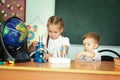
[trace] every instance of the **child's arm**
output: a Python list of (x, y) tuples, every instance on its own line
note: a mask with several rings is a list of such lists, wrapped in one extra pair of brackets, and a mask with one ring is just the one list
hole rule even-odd
[[(62, 57), (63, 53), (65, 56), (68, 52), (69, 47), (66, 45), (62, 46), (63, 49), (64, 47), (64, 54), (62, 50), (61, 50), (60, 54)], [(49, 53), (45, 54), (43, 57), (43, 59), (47, 59), (46, 60), (51, 56), (53, 56)]]
[(68, 45), (64, 45), (62, 46), (61, 55), (63, 54), (67, 54), (69, 49), (69, 46)]
[(85, 52), (81, 52), (77, 54), (76, 55), (76, 56), (77, 61), (80, 57), (81, 56), (86, 56), (91, 58), (95, 57), (95, 53), (94, 52), (90, 52), (84, 51)]
[(29, 47), (28, 50), (29, 53), (33, 52), (35, 50), (37, 43), (37, 41), (33, 41)]
[[(62, 45), (61, 52), (61, 56), (63, 54), (67, 54), (70, 46), (70, 42), (68, 37), (65, 37), (63, 40), (64, 45)], [(63, 49), (64, 47), (64, 51), (63, 53)]]

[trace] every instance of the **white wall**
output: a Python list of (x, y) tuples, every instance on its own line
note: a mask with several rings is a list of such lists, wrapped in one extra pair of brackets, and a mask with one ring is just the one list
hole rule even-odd
[[(74, 60), (75, 59), (75, 55), (80, 52), (83, 51), (83, 46), (82, 45), (72, 44), (71, 44), (68, 55), (70, 58)], [(120, 46), (109, 46), (101, 45), (98, 47), (98, 51), (104, 49), (109, 49), (114, 51), (120, 54)], [(101, 55), (110, 55), (114, 57), (118, 57), (114, 55), (109, 52), (105, 52)]]
[[(26, 22), (24, 22), (28, 25), (31, 25), (33, 27), (32, 25), (37, 25), (37, 29), (39, 29), (39, 33), (38, 31), (34, 32), (35, 36), (32, 40), (29, 40), (29, 44), (27, 45), (31, 44), (32, 41), (36, 41), (40, 39), (38, 39), (40, 35), (43, 36), (43, 43), (46, 44), (47, 35), (46, 31), (47, 33), (47, 27), (46, 29), (47, 22), (49, 17), (54, 15), (55, 13), (55, 0), (26, 0)], [(31, 30), (32, 32), (33, 28), (31, 28)], [(40, 30), (40, 29), (44, 29), (45, 30)]]
[(40, 17), (41, 21), (43, 24), (44, 25), (48, 24), (47, 23), (48, 18), (53, 15), (54, 15), (55, 11), (55, 0), (26, 0), (26, 24), (30, 24), (33, 20), (34, 22), (34, 20), (38, 15)]

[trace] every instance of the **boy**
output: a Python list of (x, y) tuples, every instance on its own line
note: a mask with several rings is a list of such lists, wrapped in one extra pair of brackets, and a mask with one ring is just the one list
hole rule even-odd
[(84, 48), (84, 51), (77, 54), (76, 57), (77, 60), (80, 59), (81, 56), (83, 60), (88, 61), (92, 61), (101, 60), (101, 57), (98, 53), (97, 49), (99, 45), (100, 41), (100, 36), (94, 32), (90, 32), (86, 34), (85, 34), (82, 39)]

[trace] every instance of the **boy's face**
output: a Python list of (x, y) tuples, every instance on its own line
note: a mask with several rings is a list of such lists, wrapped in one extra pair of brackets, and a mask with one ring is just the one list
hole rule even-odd
[(48, 30), (48, 34), (51, 39), (57, 39), (61, 34), (63, 30), (64, 29), (60, 29), (59, 25), (49, 25)]
[(91, 52), (92, 51), (98, 47), (98, 43), (96, 43), (96, 41), (92, 38), (87, 38), (83, 40), (83, 42), (84, 50), (87, 51)]

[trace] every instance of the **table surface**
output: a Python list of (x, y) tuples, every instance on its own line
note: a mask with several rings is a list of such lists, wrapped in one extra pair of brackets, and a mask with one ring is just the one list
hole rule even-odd
[(31, 62), (16, 63), (14, 64), (4, 65), (0, 65), (0, 69), (4, 70), (2, 69), (12, 70), (10, 69), (15, 70), (25, 70), (34, 71), (32, 70), (37, 71), (43, 71), (58, 72), (62, 72), (77, 73), (82, 73), (97, 74), (109, 74), (116, 75), (120, 75), (120, 72), (119, 71), (115, 71), (114, 66), (114, 62), (107, 61), (95, 62), (89, 62), (75, 61), (71, 61), (71, 64), (52, 64), (47, 62), (45, 63), (37, 63), (32, 60), (31, 61)]

